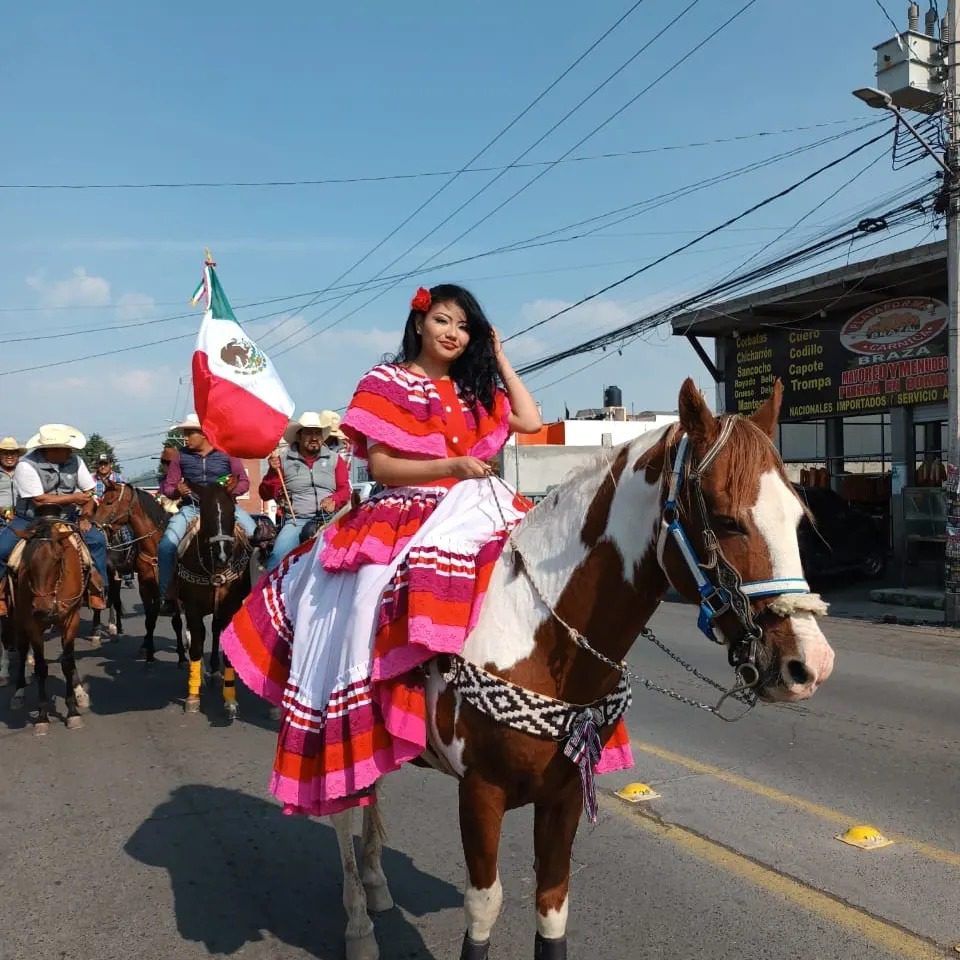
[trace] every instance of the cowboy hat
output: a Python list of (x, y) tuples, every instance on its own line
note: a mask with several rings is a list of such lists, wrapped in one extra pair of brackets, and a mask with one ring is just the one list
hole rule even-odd
[(0, 439), (0, 453), (9, 453), (13, 452), (21, 455), (26, 452), (26, 448), (19, 444), (14, 437), (9, 436)]
[(326, 410), (319, 413), (307, 411), (302, 414), (298, 420), (291, 420), (283, 435), (283, 441), (289, 444), (295, 443), (300, 431), (305, 428), (322, 430), (324, 439), (330, 436), (334, 436), (345, 439), (345, 435), (339, 429), (340, 418), (338, 414), (332, 411)]
[(180, 431), (193, 430), (202, 431), (202, 426), (199, 418), (196, 413), (190, 413), (183, 421), (175, 425), (172, 429)]
[(64, 424), (47, 424), (40, 427), (37, 433), (28, 440), (25, 445), (28, 450), (59, 448), (67, 448), (75, 450), (83, 450), (86, 445), (86, 438), (77, 428)]

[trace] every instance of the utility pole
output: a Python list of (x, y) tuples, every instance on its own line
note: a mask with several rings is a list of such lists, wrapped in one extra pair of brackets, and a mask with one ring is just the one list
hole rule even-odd
[(944, 616), (946, 625), (960, 626), (960, 210), (958, 206), (957, 174), (960, 155), (960, 135), (957, 106), (960, 101), (960, 73), (957, 68), (958, 52), (956, 45), (960, 20), (960, 0), (948, 0), (947, 16), (941, 30), (945, 70), (944, 85), (944, 115), (947, 131), (946, 165), (951, 172), (945, 178), (948, 278), (948, 436), (947, 479), (945, 486), (947, 511)]

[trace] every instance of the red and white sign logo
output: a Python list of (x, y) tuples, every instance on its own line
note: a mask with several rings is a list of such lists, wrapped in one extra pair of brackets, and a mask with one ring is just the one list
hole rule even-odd
[(947, 305), (941, 301), (924, 297), (908, 297), (881, 302), (862, 310), (845, 323), (840, 332), (840, 340), (845, 348), (855, 353), (870, 355), (904, 351), (927, 343), (943, 331), (947, 324)]

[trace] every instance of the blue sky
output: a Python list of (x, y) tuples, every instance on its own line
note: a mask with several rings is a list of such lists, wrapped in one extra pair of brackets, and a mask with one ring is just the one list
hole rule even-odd
[[(0, 190), (0, 307), (2, 432), (24, 437), (43, 421), (66, 421), (106, 435), (132, 467), (147, 467), (168, 422), (186, 411), (191, 340), (199, 320), (187, 307), (208, 244), (239, 317), (275, 360), (300, 410), (342, 406), (359, 376), (397, 343), (415, 286), (451, 280), (469, 284), (505, 336), (648, 262), (867, 139), (877, 128), (848, 136), (573, 242), (499, 255), (435, 271), (426, 266), (358, 311), (373, 292), (303, 310), (307, 297), (246, 309), (237, 305), (327, 287), (449, 179), (440, 177), (274, 188), (99, 190)], [(8, 9), (0, 52), (4, 147), (0, 157), (0, 184), (249, 181), (389, 176), (459, 169), (629, 7), (626, 0), (387, 4), (234, 3), (131, 5), (105, 1), (85, 6), (54, 0)], [(874, 0), (847, 2), (758, 0), (746, 13), (572, 154), (577, 157), (686, 144), (831, 123), (826, 127), (724, 143), (558, 165), (461, 240), (441, 250), (544, 168), (512, 169), (444, 226), (437, 226), (495, 174), (465, 173), (345, 279), (353, 282), (482, 253), (877, 120), (848, 91), (874, 82), (872, 47), (893, 32)], [(697, 291), (742, 263), (888, 147), (880, 143), (799, 191), (603, 297), (508, 345), (518, 366)], [(548, 416), (599, 403), (603, 384), (617, 383), (634, 409), (672, 409), (684, 375), (711, 384), (690, 347), (663, 330), (578, 374), (588, 356), (551, 369), (530, 381)], [(508, 165), (684, 8), (675, 0), (648, 0), (476, 163), (482, 167)], [(700, 0), (668, 32), (528, 154), (526, 162), (557, 159), (738, 9), (743, 0)], [(934, 169), (923, 163), (895, 173), (885, 156), (777, 247), (785, 250), (818, 224), (829, 223)], [(942, 237), (923, 228), (874, 247), (865, 255)], [(111, 356), (80, 357), (172, 337), (180, 339)], [(343, 319), (327, 332), (281, 354), (316, 330)], [(891, 1), (886, 5), (898, 22), (906, 13)], [(57, 360), (52, 369), (15, 372)]]

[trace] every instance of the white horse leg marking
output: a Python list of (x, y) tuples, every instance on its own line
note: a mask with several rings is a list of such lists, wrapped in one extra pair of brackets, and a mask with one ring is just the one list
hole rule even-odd
[(471, 940), (480, 943), (488, 941), (501, 909), (503, 900), (502, 885), (498, 874), (493, 886), (485, 889), (478, 889), (471, 886), (468, 878), (464, 904), (467, 921), (467, 932)]
[(82, 682), (78, 682), (74, 689), (74, 693), (76, 700), (77, 706), (82, 709), (87, 709), (90, 705), (90, 698), (85, 688), (83, 687)]
[(544, 939), (562, 939), (566, 934), (569, 906), (569, 897), (566, 897), (558, 910), (550, 909), (545, 916), (537, 912), (537, 931)]
[(395, 906), (382, 865), (382, 854), (385, 830), (380, 810), (382, 800), (377, 789), (378, 796), (375, 803), (364, 808), (361, 847), (362, 851), (361, 858), (362, 866), (361, 879), (366, 892), (368, 912), (375, 913), (388, 911)]
[(10, 710), (19, 710), (24, 707), (25, 699), (25, 688), (21, 687), (16, 690), (13, 695), (10, 702)]
[(379, 951), (374, 932), (374, 928), (367, 911), (367, 901), (354, 846), (353, 829), (353, 810), (348, 810), (330, 817), (336, 833), (343, 872), (343, 902), (348, 920), (345, 935), (347, 960), (379, 960)]

